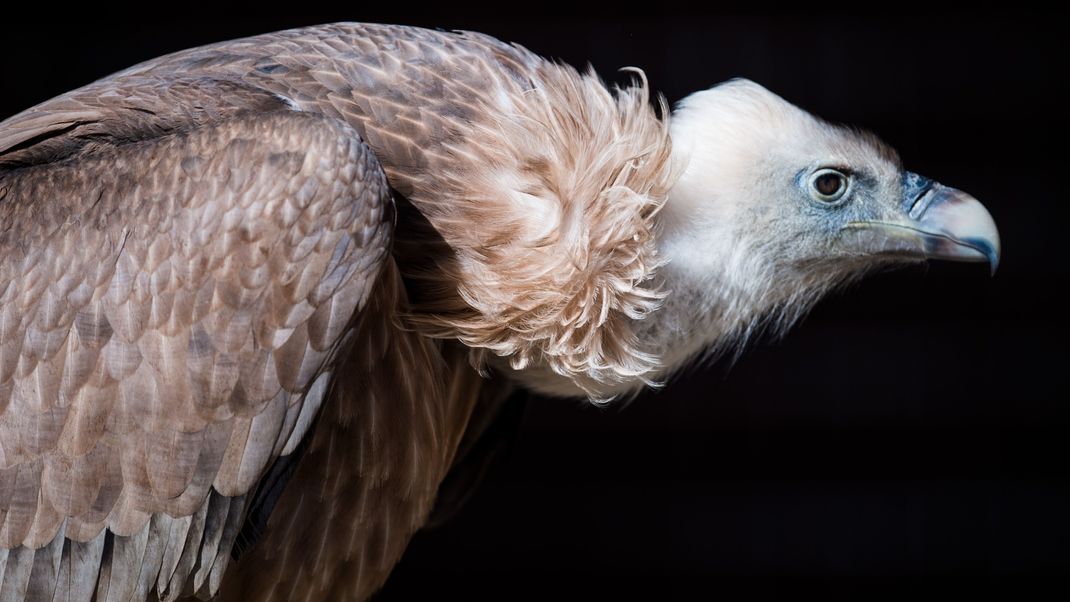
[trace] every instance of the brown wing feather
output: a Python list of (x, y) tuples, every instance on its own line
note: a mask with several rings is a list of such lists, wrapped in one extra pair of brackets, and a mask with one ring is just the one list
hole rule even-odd
[[(388, 250), (390, 223), (387, 183), (373, 155), (351, 128), (331, 118), (288, 111), (254, 112), (251, 107), (277, 106), (282, 101), (267, 92), (256, 98), (188, 119), (169, 116), (139, 131), (122, 115), (128, 108), (101, 103), (74, 128), (52, 129), (41, 116), (26, 114), (0, 125), (0, 139), (12, 144), (0, 153), (0, 424), (0, 548), (7, 549), (1, 586), (17, 600), (53, 588), (61, 571), (85, 573), (85, 563), (63, 564), (64, 539), (89, 543), (89, 555), (103, 565), (96, 597), (105, 601), (137, 591), (140, 600), (153, 588), (166, 597), (179, 594), (191, 572), (219, 587), (214, 568), (229, 549), (241, 512), (219, 502), (220, 512), (208, 518), (209, 496), (245, 494), (291, 439), (299, 439), (309, 424), (305, 395), (316, 374), (328, 369), (353, 315), (367, 298)], [(235, 95), (247, 86), (199, 80), (188, 85)], [(112, 541), (106, 559), (98, 554), (104, 528)], [(198, 560), (203, 542), (217, 551)], [(119, 132), (101, 143), (100, 131)], [(128, 128), (108, 129), (114, 121)]]
[(452, 463), (461, 438), (478, 403), (499, 399), (504, 382), (483, 380), (467, 363), (467, 350), (453, 342), (440, 349), (440, 345), (398, 325), (398, 314), (405, 310), (407, 300), (401, 287), (388, 285), (400, 281), (396, 270), (386, 269), (383, 286), (377, 288), (359, 319), (359, 337), (353, 337), (344, 369), (340, 368), (334, 390), (324, 407), (310, 445), (270, 517), (262, 540), (237, 564), (235, 574), (224, 583), (221, 600), (364, 600), (380, 588), (414, 532), (424, 524), (435, 500), (438, 487)]
[(273, 93), (235, 79), (216, 77), (206, 74), (187, 76), (180, 75), (152, 75), (125, 77), (119, 82), (105, 80), (68, 93), (5, 120), (0, 131), (0, 168), (48, 163), (90, 152), (112, 145), (140, 141), (223, 121), (245, 112), (263, 112), (293, 108), (290, 101)]

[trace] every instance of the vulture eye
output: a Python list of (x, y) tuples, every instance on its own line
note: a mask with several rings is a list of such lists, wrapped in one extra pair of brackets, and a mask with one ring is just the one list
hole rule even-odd
[(844, 195), (848, 188), (848, 177), (840, 171), (828, 168), (819, 170), (813, 174), (810, 180), (810, 194), (816, 200), (822, 203), (834, 203), (840, 200)]

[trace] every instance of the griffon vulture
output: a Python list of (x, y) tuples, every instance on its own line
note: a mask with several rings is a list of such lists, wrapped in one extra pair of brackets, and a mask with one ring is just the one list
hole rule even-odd
[(701, 352), (737, 344), (762, 324), (785, 328), (831, 288), (881, 266), (930, 258), (998, 262), (1000, 242), (991, 216), (970, 196), (903, 170), (894, 151), (869, 134), (823, 122), (748, 80), (736, 80), (690, 95), (672, 112), (651, 101), (645, 80), (612, 92), (598, 79), (487, 36), (384, 25), (336, 24), (275, 33), (188, 50), (146, 62), (41, 104), (0, 123), (0, 600), (116, 601), (220, 596), (232, 600), (363, 600), (377, 590), (428, 513), (461, 442), (514, 384), (547, 394), (607, 401), (660, 381)]

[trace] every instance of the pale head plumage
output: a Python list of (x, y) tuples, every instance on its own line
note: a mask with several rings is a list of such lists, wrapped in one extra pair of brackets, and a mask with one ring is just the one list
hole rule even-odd
[[(780, 332), (804, 314), (829, 289), (884, 263), (874, 256), (857, 256), (852, 250), (836, 248), (841, 223), (851, 215), (895, 212), (900, 188), (901, 168), (897, 154), (871, 134), (822, 121), (750, 80), (737, 79), (691, 95), (678, 104), (672, 118), (673, 161), (679, 175), (661, 214), (660, 251), (669, 263), (660, 276), (674, 292), (663, 311), (642, 330), (669, 372), (702, 351), (716, 352), (742, 344), (756, 331), (768, 326)], [(828, 166), (852, 175), (848, 195), (854, 206), (845, 210), (812, 200), (806, 190), (810, 174)]]

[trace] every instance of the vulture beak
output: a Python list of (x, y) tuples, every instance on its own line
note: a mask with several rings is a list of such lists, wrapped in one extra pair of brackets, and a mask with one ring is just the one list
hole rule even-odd
[(917, 174), (906, 172), (904, 176), (903, 197), (900, 207), (901, 212), (894, 221), (853, 221), (844, 226), (844, 235), (852, 236), (869, 253), (892, 253), (955, 261), (988, 262), (992, 275), (996, 271), (1000, 257), (1000, 241), (997, 228), (991, 215), (979, 201), (964, 192), (944, 186)]

